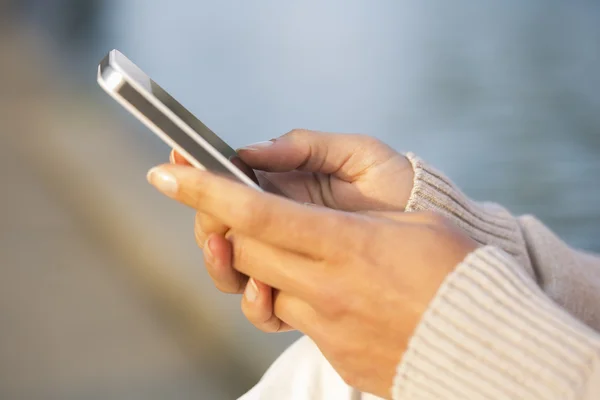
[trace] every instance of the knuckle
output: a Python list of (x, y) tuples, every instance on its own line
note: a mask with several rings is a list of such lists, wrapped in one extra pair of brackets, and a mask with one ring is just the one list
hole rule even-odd
[(356, 218), (349, 213), (341, 212), (331, 212), (323, 217), (322, 224), (331, 231), (334, 232), (336, 231), (342, 233), (347, 232), (353, 235), (356, 228)]
[(383, 144), (380, 140), (372, 136), (364, 134), (355, 134), (354, 136), (358, 142), (359, 142), (364, 146), (368, 147), (375, 146), (379, 146)]
[(277, 318), (273, 318), (271, 313), (269, 314), (263, 310), (259, 309), (259, 306), (254, 304), (250, 304), (245, 301), (242, 301), (242, 311), (248, 321), (254, 325), (258, 329), (266, 333), (273, 333), (278, 331), (281, 325), (281, 321)]
[(245, 288), (245, 284), (246, 280), (244, 275), (239, 274), (233, 269), (221, 270), (205, 260), (205, 267), (214, 285), (220, 292), (228, 294), (238, 294), (243, 292)]
[(222, 234), (226, 233), (227, 229), (220, 221), (206, 214), (201, 212), (197, 212), (195, 218), (195, 222), (196, 228), (209, 233), (217, 233)]
[(362, 157), (366, 158), (366, 161), (373, 162), (377, 162), (384, 158), (388, 157), (391, 153), (395, 153), (390, 147), (380, 140), (372, 136), (367, 135), (363, 134), (354, 134), (350, 137), (356, 145), (357, 150), (359, 149), (361, 153)]
[(243, 205), (244, 209), (252, 211), (246, 213), (241, 217), (246, 228), (250, 232), (257, 232), (264, 229), (269, 229), (274, 222), (274, 216), (272, 210), (267, 205), (262, 202), (255, 201), (254, 199), (248, 199)]
[(330, 281), (326, 286), (322, 286), (322, 288), (316, 292), (316, 300), (320, 307), (320, 312), (327, 320), (339, 320), (346, 316), (349, 310), (348, 303), (344, 301), (344, 291), (342, 288), (340, 283), (335, 281)]
[[(331, 259), (335, 264), (347, 264), (357, 254), (361, 254), (370, 248), (375, 236), (372, 227), (370, 226), (371, 222), (367, 220), (365, 215), (360, 215), (348, 213), (338, 213), (329, 220), (331, 232), (339, 232), (339, 240), (336, 241), (338, 247), (332, 246)], [(353, 251), (348, 251), (350, 247)]]
[(302, 136), (309, 132), (308, 130), (296, 128), (291, 130), (282, 137), (284, 137), (288, 139), (293, 139), (291, 140), (297, 139)]
[(373, 165), (382, 163), (385, 161), (390, 159), (399, 154), (398, 152), (377, 138), (367, 135), (357, 134), (354, 138), (357, 145), (357, 151), (360, 151), (363, 159), (363, 162), (373, 164)]

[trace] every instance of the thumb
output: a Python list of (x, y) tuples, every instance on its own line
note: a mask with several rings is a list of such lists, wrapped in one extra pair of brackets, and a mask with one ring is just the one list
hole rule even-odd
[(294, 130), (278, 138), (267, 142), (261, 142), (238, 149), (239, 157), (249, 166), (255, 169), (271, 172), (287, 172), (295, 170), (335, 175), (342, 179), (352, 179), (370, 168), (386, 161), (397, 154), (394, 150), (377, 139), (365, 135), (351, 134), (336, 134), (305, 130)]

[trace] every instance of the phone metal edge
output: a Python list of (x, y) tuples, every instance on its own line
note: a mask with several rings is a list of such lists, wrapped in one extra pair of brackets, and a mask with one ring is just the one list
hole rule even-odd
[(171, 139), (172, 138), (153, 123), (142, 113), (130, 103), (125, 100), (118, 92), (118, 90), (125, 82), (123, 75), (110, 66), (110, 70), (102, 72), (98, 66), (98, 84), (115, 100), (122, 106), (156, 134), (168, 145), (175, 149), (187, 158), (186, 159), (195, 167), (202, 170), (206, 170), (206, 168), (198, 161), (193, 157), (184, 149)]
[(165, 132), (157, 126), (148, 118), (118, 93), (118, 90), (126, 83), (132, 86), (135, 90), (181, 129), (199, 145), (215, 158), (240, 180), (247, 185), (262, 192), (264, 190), (234, 165), (196, 132), (153, 96), (148, 96), (145, 90), (141, 90), (138, 84), (132, 79), (128, 75), (125, 71), (121, 69), (117, 63), (112, 63), (113, 55), (116, 50), (112, 50), (108, 56), (108, 63), (104, 72), (101, 65), (98, 66), (98, 72), (97, 81), (100, 87), (122, 106), (139, 120), (169, 146), (174, 149), (187, 159), (194, 167), (202, 170), (206, 170), (199, 160), (192, 156), (182, 147), (178, 144)]

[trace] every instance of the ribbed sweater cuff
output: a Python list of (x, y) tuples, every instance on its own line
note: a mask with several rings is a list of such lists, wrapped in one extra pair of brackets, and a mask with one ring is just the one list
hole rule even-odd
[(496, 204), (475, 202), (464, 195), (460, 189), (439, 171), (429, 165), (412, 153), (405, 154), (413, 166), (414, 174), (414, 183), (412, 192), (406, 207), (406, 212), (423, 211), (435, 211), (447, 217), (471, 236), (476, 241), (485, 245), (495, 245), (512, 255), (523, 265), (527, 268), (530, 266), (525, 243), (518, 221), (506, 210)]
[(398, 368), (393, 390), (393, 399), (542, 399), (547, 400), (580, 398), (586, 390), (590, 374), (597, 372), (600, 349), (600, 339), (597, 333), (573, 318), (549, 300), (512, 257), (497, 248), (489, 246), (478, 249), (469, 255), (446, 280), (423, 317)]

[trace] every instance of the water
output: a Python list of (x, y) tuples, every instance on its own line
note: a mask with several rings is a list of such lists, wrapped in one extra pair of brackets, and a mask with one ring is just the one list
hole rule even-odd
[[(600, 252), (600, 69), (600, 3), (589, 1), (507, 1), (487, 3), (463, 0), (451, 2), (329, 0), (282, 1), (208, 1), (186, 0), (156, 1), (133, 0), (125, 2), (106, 2), (98, 19), (102, 32), (78, 53), (82, 70), (93, 75), (96, 61), (110, 48), (117, 47), (143, 67), (147, 72), (234, 146), (271, 138), (297, 127), (344, 132), (360, 132), (375, 135), (400, 150), (413, 150), (449, 174), (470, 195), (478, 199), (499, 201), (516, 213), (534, 213), (572, 245)], [(149, 141), (146, 130), (139, 130), (139, 140)], [(156, 152), (168, 151), (159, 143)]]

